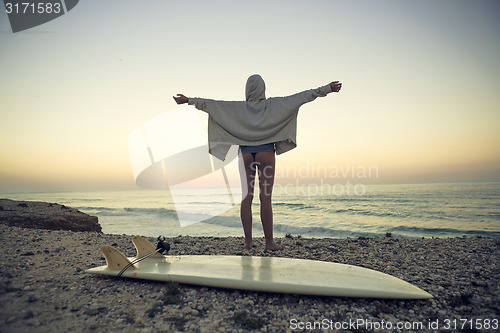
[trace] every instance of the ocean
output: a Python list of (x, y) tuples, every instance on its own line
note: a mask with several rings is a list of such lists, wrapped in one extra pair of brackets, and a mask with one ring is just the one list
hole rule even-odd
[[(388, 232), (394, 237), (416, 238), (427, 237), (442, 237), (481, 236), (500, 237), (500, 183), (441, 183), (443, 184), (367, 185), (362, 187), (338, 188), (328, 186), (310, 185), (282, 188), (277, 186), (273, 195), (274, 227), (275, 236), (280, 237), (287, 235), (317, 238), (375, 237), (385, 236)], [(166, 190), (138, 190), (129, 191), (87, 192), (15, 193), (0, 195), (8, 199), (52, 202), (66, 205), (98, 217), (104, 233), (174, 237), (180, 235), (222, 237), (243, 235), (239, 214), (238, 203), (222, 214), (210, 217), (204, 221), (181, 227), (171, 194)], [(219, 205), (225, 189), (204, 189), (203, 193), (189, 199), (185, 211), (199, 206), (208, 196), (212, 207)], [(253, 203), (253, 237), (263, 236), (259, 215), (258, 194)]]

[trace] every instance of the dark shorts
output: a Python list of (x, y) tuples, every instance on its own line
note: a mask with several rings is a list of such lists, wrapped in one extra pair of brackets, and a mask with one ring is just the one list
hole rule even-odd
[(240, 151), (242, 155), (245, 154), (251, 153), (253, 156), (255, 160), (255, 154), (259, 152), (275, 152), (275, 147), (274, 143), (269, 143), (260, 145), (252, 146), (248, 146), (240, 145)]

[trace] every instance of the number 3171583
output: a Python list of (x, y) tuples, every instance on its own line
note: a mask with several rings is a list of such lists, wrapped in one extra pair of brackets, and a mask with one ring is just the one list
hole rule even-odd
[(62, 11), (61, 3), (41, 2), (33, 3), (29, 2), (15, 3), (10, 3), (6, 2), (5, 5), (7, 14), (13, 14), (11, 13), (18, 14), (58, 14)]

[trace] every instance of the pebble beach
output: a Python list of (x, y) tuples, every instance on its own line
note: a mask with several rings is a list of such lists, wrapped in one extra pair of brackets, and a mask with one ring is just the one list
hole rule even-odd
[[(171, 246), (170, 254), (237, 255), (274, 256), (326, 261), (361, 266), (392, 275), (416, 285), (434, 296), (431, 300), (396, 300), (326, 297), (268, 293), (197, 286), (92, 275), (85, 272), (89, 268), (105, 265), (105, 260), (98, 248), (104, 244), (112, 245), (128, 256), (135, 256), (135, 249), (131, 241), (132, 235), (105, 234), (98, 232), (39, 229), (0, 224), (0, 234), (2, 257), (0, 261), (0, 332), (289, 332), (499, 332), (500, 308), (500, 239), (483, 237), (437, 238), (411, 239), (387, 237), (365, 238), (337, 238), (309, 239), (291, 235), (276, 240), (286, 248), (282, 251), (266, 252), (262, 239), (254, 239), (254, 249), (244, 250), (242, 237), (196, 237), (182, 236), (167, 238)], [(147, 237), (153, 244), (156, 239)]]

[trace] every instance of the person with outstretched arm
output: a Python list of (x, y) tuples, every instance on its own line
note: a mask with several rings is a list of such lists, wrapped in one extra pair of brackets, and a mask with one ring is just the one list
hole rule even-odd
[(273, 251), (283, 249), (274, 241), (273, 230), (272, 193), (275, 174), (275, 154), (281, 154), (297, 147), (296, 140), (297, 116), (300, 106), (332, 92), (340, 92), (342, 85), (338, 80), (321, 87), (304, 91), (285, 97), (265, 98), (265, 82), (260, 75), (254, 74), (248, 78), (246, 85), (246, 101), (224, 101), (200, 98), (189, 98), (182, 94), (178, 94), (173, 97), (176, 103), (194, 105), (197, 109), (207, 112), (209, 116), (208, 127), (209, 153), (220, 159), (224, 160), (231, 145), (239, 145), (239, 157), (243, 197), (241, 202), (240, 215), (243, 227), (245, 239), (245, 248), (252, 249), (252, 205), (256, 172), (259, 182), (260, 215), (265, 239), (265, 249)]

